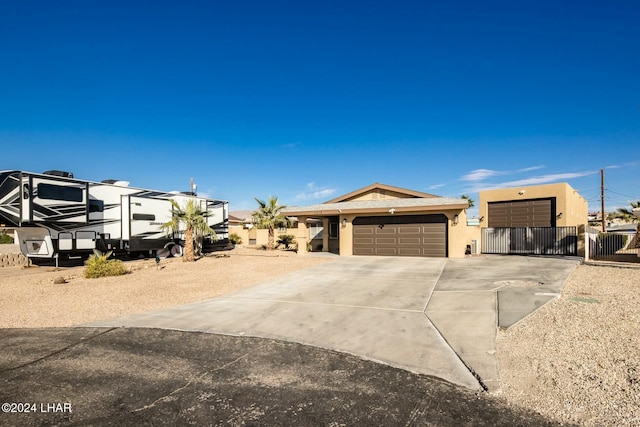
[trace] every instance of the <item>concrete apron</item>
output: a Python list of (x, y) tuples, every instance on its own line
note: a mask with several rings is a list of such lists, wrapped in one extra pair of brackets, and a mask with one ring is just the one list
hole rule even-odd
[[(88, 326), (115, 326), (160, 328), (278, 339), (296, 342), (353, 354), (418, 373), (435, 376), (471, 389), (499, 388), (499, 375), (495, 353), (496, 327), (502, 317), (505, 324), (526, 316), (538, 306), (555, 296), (533, 294), (540, 293), (557, 295), (564, 281), (577, 262), (571, 262), (566, 274), (552, 274), (528, 278), (550, 260), (541, 258), (534, 262), (523, 262), (520, 257), (486, 257), (456, 260), (428, 258), (344, 257), (334, 261), (292, 273), (231, 295), (175, 308), (96, 323)], [(543, 279), (557, 284), (539, 292), (523, 292), (524, 286), (509, 286), (508, 282), (522, 281), (539, 283)], [(565, 261), (557, 265), (565, 267), (570, 264)], [(505, 315), (500, 316), (500, 307), (504, 307)]]

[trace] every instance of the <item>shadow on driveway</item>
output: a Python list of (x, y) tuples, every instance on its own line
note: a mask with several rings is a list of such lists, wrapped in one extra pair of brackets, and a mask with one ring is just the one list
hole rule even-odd
[(331, 426), (348, 425), (527, 426), (556, 425), (537, 414), (507, 406), (493, 398), (428, 376), (416, 374), (349, 355), (304, 345), (266, 339), (153, 329), (105, 328), (66, 328), (62, 329), (0, 329), (0, 402), (34, 403), (35, 413), (0, 413), (0, 425), (132, 425)]

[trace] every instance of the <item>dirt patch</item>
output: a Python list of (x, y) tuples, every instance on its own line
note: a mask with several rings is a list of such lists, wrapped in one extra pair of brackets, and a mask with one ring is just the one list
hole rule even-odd
[[(162, 309), (212, 298), (249, 287), (284, 274), (325, 262), (331, 259), (312, 256), (298, 256), (295, 252), (279, 251), (265, 251), (246, 248), (237, 248), (232, 251), (213, 253), (193, 263), (186, 263), (179, 259), (163, 259), (158, 267), (154, 259), (128, 262), (127, 267), (130, 273), (123, 276), (94, 279), (87, 279), (82, 276), (83, 266), (58, 270), (48, 267), (22, 269), (18, 267), (0, 268), (0, 328), (64, 327), (143, 312)], [(66, 283), (53, 284), (57, 280), (64, 279)]]

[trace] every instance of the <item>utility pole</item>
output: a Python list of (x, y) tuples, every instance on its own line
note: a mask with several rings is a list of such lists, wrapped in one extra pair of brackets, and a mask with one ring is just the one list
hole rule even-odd
[(601, 227), (603, 234), (606, 230), (605, 221), (605, 202), (604, 193), (605, 189), (604, 184), (604, 169), (601, 169), (600, 173), (601, 177), (601, 201), (602, 223), (602, 227)]

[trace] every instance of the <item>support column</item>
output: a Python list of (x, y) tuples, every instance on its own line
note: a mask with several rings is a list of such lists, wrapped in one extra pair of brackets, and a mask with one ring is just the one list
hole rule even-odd
[(329, 218), (325, 217), (322, 219), (323, 223), (323, 245), (322, 252), (329, 252), (329, 242), (330, 238), (329, 222)]
[(298, 216), (298, 230), (296, 238), (296, 241), (298, 245), (298, 255), (307, 254), (307, 243), (309, 235), (308, 229), (306, 225), (307, 216)]

